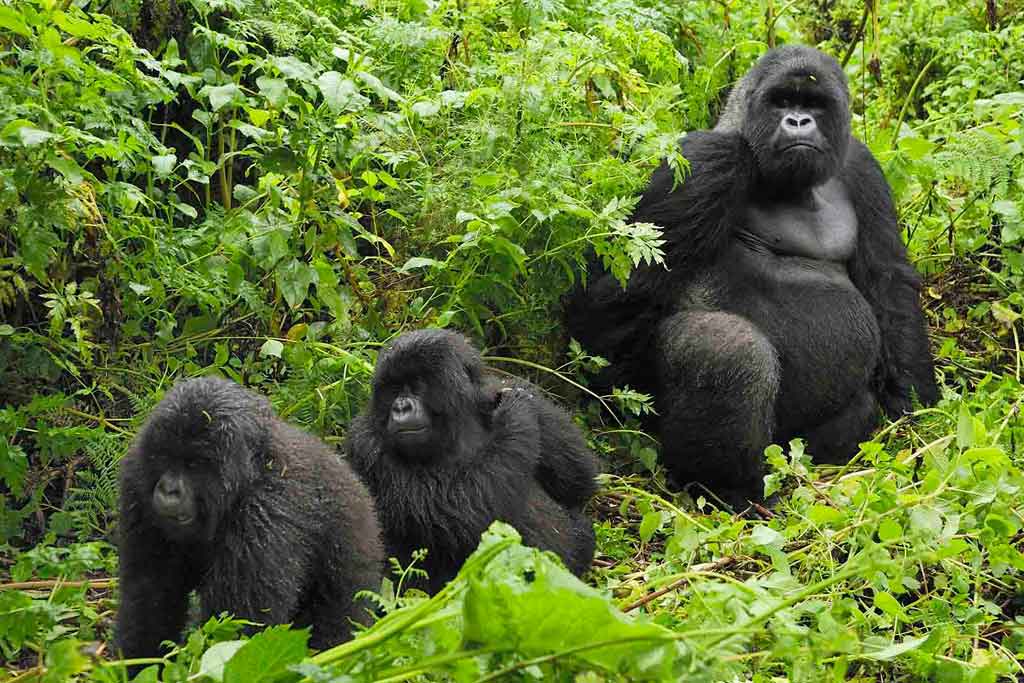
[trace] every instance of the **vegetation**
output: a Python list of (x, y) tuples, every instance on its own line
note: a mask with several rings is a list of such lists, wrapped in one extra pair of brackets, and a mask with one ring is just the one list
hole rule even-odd
[[(584, 584), (497, 524), (455, 582), (433, 599), (401, 591), (401, 570), (380, 587), (381, 619), (357, 640), (308, 658), (305, 632), (273, 627), (244, 642), (229, 616), (201, 625), (147, 681), (659, 680), (672, 681), (927, 681), (984, 683), (1024, 678), (1024, 504), (1021, 318), (1024, 313), (1024, 6), (1020, 1), (854, 0), (657, 2), (641, 0), (4, 0), (0, 10), (0, 537), (0, 681), (127, 680), (108, 643), (116, 596), (116, 466), (135, 427), (177, 377), (220, 372), (267, 393), (282, 415), (337, 443), (365, 395), (376, 348), (399, 331), (429, 325), (461, 328), (485, 346), (492, 366), (529, 375), (572, 404), (610, 470), (594, 506), (600, 557)], [(583, 273), (583, 254), (592, 246), (624, 281), (634, 263), (660, 257), (657, 231), (624, 222), (655, 163), (675, 153), (678, 135), (711, 123), (727, 88), (770, 44), (815, 43), (844, 61), (854, 95), (855, 129), (885, 166), (916, 265), (926, 276), (925, 300), (944, 397), (938, 406), (887, 426), (844, 468), (812, 467), (799, 441), (767, 449), (777, 506), (741, 518), (715, 510), (703, 496), (669, 493), (655, 463), (656, 443), (636, 427), (649, 399), (625, 387), (599, 400), (584, 389), (599, 360), (566, 339), (559, 323), (560, 298)]]

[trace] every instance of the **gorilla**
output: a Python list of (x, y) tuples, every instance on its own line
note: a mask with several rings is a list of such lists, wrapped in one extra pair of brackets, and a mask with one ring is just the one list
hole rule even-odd
[(224, 379), (208, 377), (179, 382), (154, 409), (120, 466), (120, 607), (117, 617), (117, 643), (126, 658), (158, 657), (161, 641), (178, 639), (185, 624), (189, 592), (198, 591), (203, 620), (224, 611), (254, 622), (312, 627), (310, 645), (320, 649), (350, 638), (350, 620), (365, 621), (368, 607), (353, 598), (356, 591), (379, 589), (384, 553), (372, 498), (348, 464), (320, 440), (278, 419), (266, 398)]
[(428, 552), (422, 567), (430, 578), (421, 588), (433, 594), (452, 578), (479, 542), (481, 535), (495, 519), (515, 526), (526, 544), (557, 553), (571, 571), (580, 576), (591, 564), (595, 545), (594, 527), (582, 508), (596, 490), (597, 461), (568, 415), (527, 382), (518, 379), (508, 387), (486, 374), (480, 355), (462, 336), (446, 330), (418, 330), (399, 336), (380, 352), (374, 374), (372, 397), (366, 410), (351, 423), (346, 450), (352, 463), (375, 496), (389, 554), (407, 566), (415, 549), (426, 548)]
[[(675, 485), (700, 483), (734, 506), (762, 499), (763, 448), (802, 435), (817, 462), (846, 462), (876, 427), (880, 411), (894, 417), (911, 409), (913, 396), (925, 405), (937, 401), (938, 394), (919, 297), (919, 279), (906, 254), (887, 182), (867, 146), (852, 136), (846, 75), (834, 59), (808, 46), (785, 46), (767, 52), (736, 86), (715, 129), (685, 135), (680, 152), (689, 162), (689, 174), (679, 186), (667, 162), (655, 171), (631, 219), (663, 227), (665, 266), (640, 265), (623, 289), (609, 273), (601, 273), (569, 295), (566, 312), (568, 331), (588, 349), (613, 361), (611, 370), (597, 379), (600, 385), (625, 384), (653, 393), (658, 416), (652, 426), (661, 439), (663, 463)], [(589, 270), (599, 271), (594, 257)]]

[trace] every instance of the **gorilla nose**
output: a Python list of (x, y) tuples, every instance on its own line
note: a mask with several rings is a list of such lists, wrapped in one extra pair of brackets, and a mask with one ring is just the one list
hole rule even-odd
[(813, 117), (809, 115), (800, 113), (792, 113), (785, 116), (781, 125), (785, 131), (793, 135), (806, 135), (816, 131), (816, 123)]
[(169, 499), (175, 499), (180, 498), (182, 493), (180, 483), (175, 479), (164, 477), (157, 482), (157, 491), (163, 496)]
[(407, 397), (400, 396), (394, 400), (392, 407), (392, 417), (396, 419), (402, 419), (408, 417), (413, 412), (414, 406), (413, 401)]

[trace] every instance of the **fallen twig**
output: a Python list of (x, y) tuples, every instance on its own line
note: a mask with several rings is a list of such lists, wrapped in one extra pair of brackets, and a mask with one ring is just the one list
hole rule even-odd
[[(681, 587), (690, 581), (692, 577), (687, 575), (649, 594), (622, 608), (622, 612), (629, 612), (638, 608)], [(704, 573), (720, 571), (734, 564), (738, 559), (734, 556), (726, 556), (715, 562), (696, 565), (690, 568), (690, 573)]]

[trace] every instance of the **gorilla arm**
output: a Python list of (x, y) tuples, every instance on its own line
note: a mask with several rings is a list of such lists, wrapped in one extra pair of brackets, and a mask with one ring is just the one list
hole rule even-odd
[(593, 278), (586, 292), (576, 292), (567, 310), (569, 330), (588, 350), (620, 363), (634, 353), (644, 353), (665, 306), (672, 304), (664, 298), (679, 292), (678, 284), (697, 269), (714, 261), (741, 221), (743, 207), (747, 205), (756, 167), (752, 153), (746, 141), (736, 132), (701, 131), (688, 134), (681, 140), (681, 153), (689, 161), (689, 172), (681, 185), (675, 186), (674, 173), (667, 163), (663, 163), (654, 173), (630, 221), (655, 223), (663, 230), (665, 266), (640, 264), (632, 273), (625, 289), (607, 272), (596, 273), (596, 258), (591, 263)]
[(889, 186), (880, 167), (866, 146), (858, 140), (853, 139), (842, 178), (854, 204), (859, 224), (857, 249), (848, 269), (852, 281), (874, 310), (881, 335), (881, 356), (874, 380), (874, 390), (885, 412), (894, 418), (911, 409), (911, 395), (914, 391), (922, 404), (930, 405), (938, 401), (939, 393), (935, 381), (925, 322), (919, 306), (920, 276), (908, 261), (906, 249), (902, 242)]
[(536, 480), (555, 501), (568, 508), (582, 508), (597, 491), (596, 479), (600, 470), (598, 461), (588, 446), (580, 429), (573, 423), (570, 415), (559, 405), (545, 396), (543, 390), (529, 382), (518, 378), (507, 380), (495, 377), (493, 381), (497, 396), (495, 404), (500, 406), (501, 402), (518, 390), (528, 392), (531, 396), (527, 408), (537, 412), (540, 440), (540, 446), (536, 469)]

